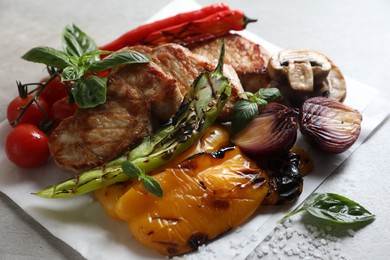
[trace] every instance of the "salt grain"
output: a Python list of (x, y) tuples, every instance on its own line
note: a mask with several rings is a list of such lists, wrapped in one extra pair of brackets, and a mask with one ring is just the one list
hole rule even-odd
[(347, 231), (349, 236), (354, 237), (354, 235), (357, 233), (352, 229), (348, 229)]
[(322, 256), (322, 252), (320, 250), (316, 249), (313, 254), (313, 256), (317, 258), (321, 258)]
[(268, 254), (270, 250), (269, 246), (265, 245), (263, 245), (262, 244), (261, 249), (264, 254)]

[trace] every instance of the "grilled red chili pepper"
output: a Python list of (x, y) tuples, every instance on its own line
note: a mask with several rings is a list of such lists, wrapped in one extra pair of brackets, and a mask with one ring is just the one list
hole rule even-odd
[(204, 7), (198, 10), (184, 13), (181, 13), (171, 17), (161, 20), (147, 24), (141, 26), (124, 34), (112, 42), (100, 47), (100, 49), (104, 50), (115, 51), (128, 46), (134, 45), (138, 43), (150, 34), (164, 29), (173, 26), (201, 19), (221, 11), (229, 10), (228, 6), (222, 3), (219, 3)]
[(202, 41), (218, 37), (226, 34), (231, 30), (243, 30), (249, 22), (253, 22), (256, 20), (248, 19), (241, 11), (235, 10), (225, 10), (201, 19), (174, 26), (158, 31), (152, 33), (140, 41), (141, 44), (154, 45), (166, 43), (178, 43), (183, 45), (187, 45), (195, 42)]
[(231, 10), (223, 4), (209, 6), (196, 11), (181, 14), (159, 21), (144, 25), (126, 33), (111, 43), (99, 48), (105, 50), (115, 51), (124, 47), (140, 44), (150, 45), (154, 45), (166, 43), (178, 43), (184, 45), (217, 37), (227, 34), (231, 30), (244, 30), (247, 24), (257, 20), (248, 19), (241, 11), (235, 10)]

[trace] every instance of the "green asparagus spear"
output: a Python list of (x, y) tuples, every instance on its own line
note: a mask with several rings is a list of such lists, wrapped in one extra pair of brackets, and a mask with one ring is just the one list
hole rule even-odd
[(101, 166), (85, 172), (73, 178), (46, 188), (34, 194), (41, 197), (48, 198), (60, 198), (81, 195), (112, 184), (130, 179), (122, 170), (121, 163), (128, 160), (135, 164), (146, 173), (148, 173), (159, 168), (175, 158), (194, 144), (215, 121), (221, 111), (229, 98), (231, 90), (231, 83), (223, 74), (224, 43), (222, 44), (220, 57), (217, 67), (214, 71), (206, 71), (200, 74), (195, 80), (190, 88), (181, 105), (178, 112), (174, 115), (170, 122), (153, 135), (146, 139), (138, 146), (124, 155), (116, 159)]

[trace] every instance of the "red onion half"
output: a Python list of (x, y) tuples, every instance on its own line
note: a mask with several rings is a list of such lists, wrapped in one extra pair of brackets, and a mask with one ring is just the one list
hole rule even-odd
[(290, 150), (296, 141), (298, 125), (295, 118), (298, 114), (297, 109), (289, 108), (273, 101), (272, 103), (268, 104), (264, 110), (241, 131), (232, 137), (232, 142), (246, 153), (261, 156), (270, 156)]
[(322, 97), (315, 97), (305, 101), (302, 107), (300, 115), (300, 131), (314, 147), (321, 151), (329, 153), (340, 153), (345, 151), (354, 144), (360, 134), (361, 128), (362, 115), (358, 111), (347, 106), (337, 101)]

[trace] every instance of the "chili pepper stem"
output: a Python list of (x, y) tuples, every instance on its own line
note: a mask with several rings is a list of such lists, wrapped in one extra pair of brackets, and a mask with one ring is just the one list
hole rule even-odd
[(257, 22), (257, 19), (253, 19), (246, 16), (243, 17), (244, 23), (244, 27), (243, 25), (244, 29), (249, 23), (253, 23)]

